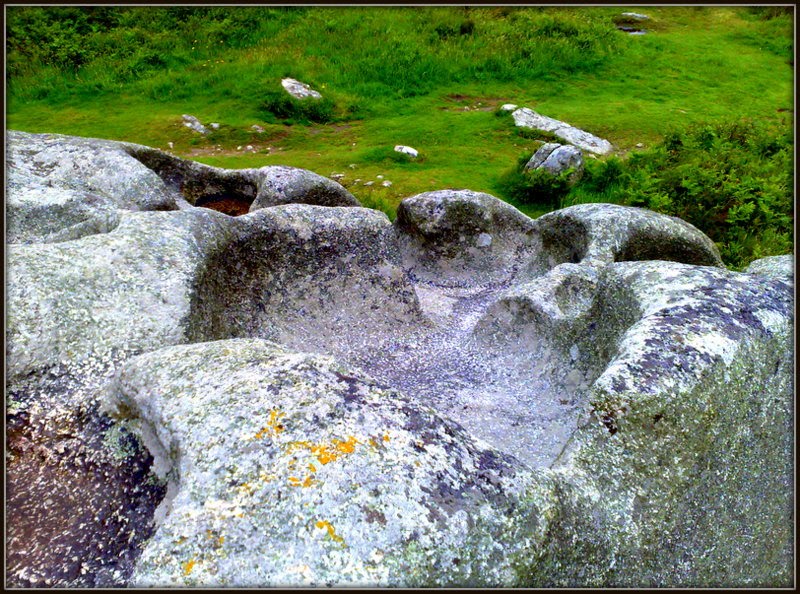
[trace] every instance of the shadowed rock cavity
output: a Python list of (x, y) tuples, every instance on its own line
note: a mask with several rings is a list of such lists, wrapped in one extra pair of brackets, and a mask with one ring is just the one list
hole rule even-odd
[(179, 193), (190, 205), (209, 208), (237, 216), (260, 209), (281, 204), (295, 203), (316, 204), (326, 206), (360, 206), (359, 202), (340, 184), (306, 170), (282, 166), (270, 166), (257, 169), (227, 170), (181, 159), (149, 148), (136, 145), (129, 145), (128, 152), (135, 158), (158, 175), (169, 189)]

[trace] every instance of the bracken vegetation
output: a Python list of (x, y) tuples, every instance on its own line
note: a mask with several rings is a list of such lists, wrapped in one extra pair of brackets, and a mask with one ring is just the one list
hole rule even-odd
[[(126, 140), (154, 146), (216, 166), (239, 168), (281, 164), (306, 168), (323, 175), (344, 174), (340, 181), (366, 205), (393, 215), (402, 197), (452, 186), (497, 194), (532, 216), (580, 202), (603, 201), (642, 206), (684, 218), (716, 240), (728, 265), (739, 269), (756, 257), (792, 251), (792, 161), (793, 7), (651, 7), (633, 10), (650, 14), (646, 35), (630, 36), (617, 29), (621, 7), (458, 7), (402, 8), (9, 6), (7, 10), (7, 124), (9, 128)], [(611, 158), (587, 159), (585, 176), (571, 188), (564, 179), (522, 172), (523, 163), (550, 135), (518, 129), (497, 107), (508, 102), (526, 106), (611, 140), (617, 151)], [(303, 81), (324, 95), (321, 101), (292, 101), (279, 86), (286, 76)], [(221, 125), (207, 136), (198, 136), (180, 124), (183, 112)], [(420, 159), (409, 159), (391, 150), (398, 143), (419, 149)]]

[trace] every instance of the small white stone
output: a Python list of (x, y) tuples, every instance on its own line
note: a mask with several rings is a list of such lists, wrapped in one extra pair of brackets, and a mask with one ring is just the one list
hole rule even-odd
[(364, 185), (367, 186), (371, 186), (375, 183), (372, 181), (368, 181), (370, 182), (365, 182)]
[(379, 179), (383, 179), (384, 176), (382, 175), (377, 175), (376, 178)]
[(418, 151), (411, 147), (402, 145), (398, 145), (394, 147), (395, 152), (396, 151), (410, 156), (415, 159), (418, 155)]
[(504, 111), (512, 111), (517, 110), (518, 106), (514, 104), (507, 103), (507, 104), (502, 105), (500, 109)]
[(238, 146), (237, 146), (236, 150), (239, 151), (241, 151), (243, 147), (240, 145)]
[(476, 243), (477, 247), (489, 247), (492, 243), (493, 239), (491, 235), (487, 233), (482, 233), (478, 235)]
[(209, 126), (214, 129), (219, 129), (220, 125), (219, 123), (215, 122), (211, 123), (210, 122)]
[(382, 182), (382, 185), (385, 187), (389, 187), (393, 184), (391, 183), (393, 182), (386, 180)]

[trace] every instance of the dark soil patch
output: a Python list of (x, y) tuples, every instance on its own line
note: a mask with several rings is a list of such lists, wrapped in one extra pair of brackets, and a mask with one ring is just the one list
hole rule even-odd
[(208, 201), (198, 202), (196, 206), (210, 209), (218, 211), (230, 216), (240, 216), (248, 213), (251, 203), (243, 199), (235, 197), (219, 197)]

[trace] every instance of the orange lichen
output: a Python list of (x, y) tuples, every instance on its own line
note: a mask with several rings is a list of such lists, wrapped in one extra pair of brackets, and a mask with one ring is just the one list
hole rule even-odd
[(197, 561), (193, 558), (187, 562), (183, 567), (183, 572), (184, 576), (188, 576), (191, 572), (196, 562)]
[(289, 485), (295, 487), (300, 486), (305, 487), (309, 487), (313, 485), (316, 481), (310, 476), (306, 476), (304, 480), (302, 480), (296, 477), (289, 477)]
[(256, 487), (247, 482), (237, 486), (236, 488), (239, 493), (243, 495), (252, 495), (256, 491)]
[(383, 441), (387, 442), (390, 441), (390, 437), (389, 437), (388, 433), (383, 435)]
[(329, 521), (325, 520), (321, 520), (316, 522), (316, 527), (321, 529), (323, 528), (327, 529), (328, 534), (334, 542), (339, 542), (344, 543), (344, 539), (340, 535), (336, 534), (335, 530)]
[(355, 446), (360, 443), (354, 436), (350, 436), (346, 441), (335, 439), (329, 444), (316, 444), (306, 441), (300, 441), (289, 443), (289, 449), (294, 449), (301, 448), (309, 450), (317, 459), (321, 464), (325, 465), (337, 459), (343, 455), (352, 454), (355, 450)]
[(256, 439), (261, 439), (265, 437), (277, 435), (285, 430), (285, 426), (278, 422), (280, 418), (285, 416), (285, 414), (277, 409), (272, 409), (270, 412), (270, 416), (265, 427), (256, 433), (254, 437)]

